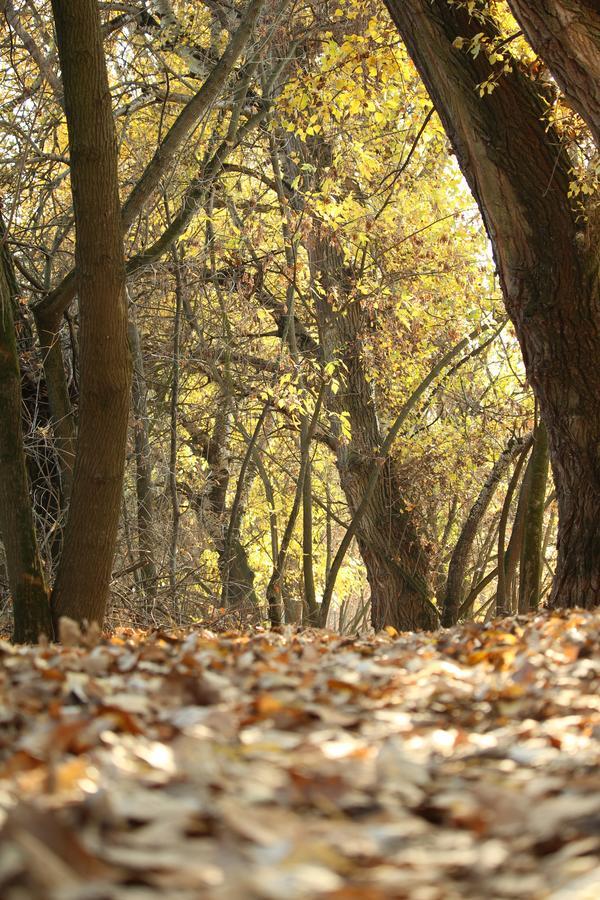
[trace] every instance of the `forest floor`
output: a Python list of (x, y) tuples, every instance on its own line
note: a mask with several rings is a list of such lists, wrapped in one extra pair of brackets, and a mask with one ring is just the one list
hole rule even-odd
[(462, 898), (541, 898), (591, 900), (600, 895), (600, 613), (574, 612), (465, 626), (431, 635), (389, 634), (353, 639), (322, 631), (286, 629), (248, 633), (197, 631), (126, 632), (82, 646), (75, 629), (65, 630), (63, 646), (16, 647), (0, 642), (0, 896), (5, 900), (195, 900), (202, 898), (297, 900), (301, 898), (447, 900)]

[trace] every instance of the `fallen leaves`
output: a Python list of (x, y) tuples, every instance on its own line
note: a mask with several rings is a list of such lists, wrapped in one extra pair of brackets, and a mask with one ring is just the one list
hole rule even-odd
[(107, 900), (286, 898), (451, 900), (455, 898), (589, 898), (598, 896), (600, 881), (600, 614), (576, 612), (463, 627), (433, 635), (383, 635), (353, 640), (313, 629), (217, 634), (204, 630), (145, 633), (124, 632), (105, 642), (96, 634), (84, 646), (73, 628), (65, 630), (66, 645), (26, 648), (0, 643), (0, 896), (9, 900)]

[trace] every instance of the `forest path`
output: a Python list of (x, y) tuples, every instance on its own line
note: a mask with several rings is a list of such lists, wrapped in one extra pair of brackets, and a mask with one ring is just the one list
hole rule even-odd
[(381, 635), (356, 640), (314, 630), (218, 634), (208, 631), (125, 632), (92, 646), (53, 646), (26, 648), (0, 643), (0, 896), (5, 900), (132, 900), (209, 898), (287, 900), (304, 898), (446, 900), (462, 898), (543, 898), (589, 900), (600, 895), (600, 614), (575, 611), (457, 628), (431, 635)]

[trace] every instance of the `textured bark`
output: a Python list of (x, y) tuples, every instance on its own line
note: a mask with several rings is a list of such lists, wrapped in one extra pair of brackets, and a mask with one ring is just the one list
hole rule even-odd
[(117, 172), (117, 151), (98, 9), (96, 0), (81, 0), (76, 4), (61, 0), (52, 0), (63, 83), (70, 152), (71, 176), (76, 232), (76, 264), (80, 310), (80, 394), (79, 425), (71, 500), (63, 550), (52, 598), (54, 620), (66, 615), (77, 621), (103, 622), (106, 607), (120, 511), (128, 420), (131, 365), (127, 336), (127, 314), (125, 298), (125, 271)]
[(600, 4), (595, 0), (509, 0), (510, 7), (532, 46), (546, 64), (572, 106), (588, 124), (598, 147), (600, 148)]
[(455, 546), (448, 568), (448, 574), (442, 604), (442, 626), (450, 627), (456, 624), (459, 610), (462, 605), (467, 565), (474, 541), (484, 516), (500, 482), (515, 456), (522, 451), (526, 441), (520, 440), (511, 442), (495, 462), (466, 518)]
[(527, 612), (539, 605), (542, 568), (543, 563), (542, 548), (544, 533), (543, 527), (548, 470), (548, 445), (545, 427), (540, 422), (535, 430), (533, 450), (529, 465), (530, 470), (526, 513), (524, 527), (523, 544), (521, 557), (518, 606), (519, 612)]
[(542, 121), (544, 106), (526, 75), (515, 65), (512, 72), (502, 76), (494, 92), (480, 99), (477, 87), (493, 72), (483, 52), (476, 58), (452, 45), (457, 36), (468, 39), (484, 30), (495, 40), (493, 25), (470, 19), (465, 9), (439, 0), (385, 0), (436, 107), (465, 176), (478, 203), (492, 244), (507, 308), (519, 339), (529, 380), (533, 388), (547, 432), (559, 509), (558, 562), (550, 603), (559, 606), (596, 606), (600, 601), (600, 467), (600, 368), (592, 362), (600, 358), (600, 283), (596, 225), (593, 217), (585, 224), (578, 222), (568, 200), (569, 173), (558, 135)]
[[(342, 313), (334, 307), (351, 294), (352, 274), (345, 268), (343, 257), (324, 231), (315, 238), (311, 262), (315, 282), (320, 287), (315, 293), (315, 305), (325, 359), (339, 358), (343, 364), (343, 383), (338, 393), (328, 398), (329, 409), (348, 414), (351, 428), (351, 442), (338, 444), (337, 460), (340, 482), (352, 514), (356, 513), (366, 491), (377, 452), (383, 439), (371, 386), (366, 373), (362, 342), (364, 323), (360, 301), (347, 303)], [(436, 626), (435, 611), (429, 599), (429, 557), (418, 532), (412, 515), (403, 501), (404, 492), (395, 461), (388, 455), (382, 462), (382, 470), (357, 532), (357, 540), (371, 590), (371, 619), (375, 629), (390, 625), (400, 630), (428, 629)]]
[(13, 299), (14, 281), (9, 259), (3, 243), (4, 232), (0, 222), (0, 530), (3, 540), (9, 584), (12, 597), (14, 620), (14, 640), (20, 642), (36, 642), (41, 633), (52, 637), (49, 597), (36, 540), (23, 441), (21, 413), (21, 380), (13, 318)]

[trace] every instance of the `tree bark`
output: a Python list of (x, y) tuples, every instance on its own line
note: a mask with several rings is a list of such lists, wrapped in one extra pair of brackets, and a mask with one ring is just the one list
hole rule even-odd
[(71, 178), (76, 231), (76, 269), (81, 321), (80, 338), (80, 396), (79, 425), (71, 500), (62, 556), (52, 597), (54, 620), (66, 615), (78, 622), (103, 622), (108, 596), (121, 501), (128, 421), (131, 362), (127, 338), (127, 312), (125, 298), (125, 270), (117, 171), (117, 150), (98, 8), (96, 0), (81, 0), (76, 5), (64, 0), (52, 0), (63, 85), (70, 150)]
[(534, 49), (546, 63), (569, 102), (589, 126), (597, 146), (600, 148), (600, 6), (596, 0), (508, 0), (513, 13)]
[(550, 603), (555, 606), (596, 606), (600, 601), (600, 458), (600, 368), (592, 362), (600, 357), (600, 279), (595, 217), (579, 222), (569, 202), (569, 166), (558, 135), (542, 121), (544, 107), (531, 82), (515, 62), (511, 72), (503, 74), (492, 93), (480, 98), (477, 87), (494, 73), (484, 53), (474, 57), (453, 44), (458, 36), (468, 41), (481, 31), (493, 41), (499, 36), (490, 21), (472, 20), (464, 8), (439, 0), (385, 0), (388, 7), (433, 100), (465, 176), (480, 208), (493, 248), (507, 308), (519, 339), (529, 380), (533, 388), (547, 432), (559, 510), (557, 570)]
[[(335, 309), (336, 303), (350, 296), (352, 276), (345, 268), (343, 257), (323, 232), (315, 236), (311, 262), (315, 284), (319, 286), (313, 293), (325, 360), (340, 359), (343, 364), (343, 381), (338, 392), (328, 396), (328, 406), (333, 412), (348, 414), (352, 436), (348, 443), (338, 442), (337, 460), (340, 482), (352, 514), (356, 513), (365, 494), (377, 452), (383, 440), (371, 385), (367, 378), (362, 344), (363, 314), (359, 300), (348, 303), (342, 312)], [(400, 631), (435, 627), (436, 619), (429, 597), (429, 557), (418, 532), (412, 514), (403, 499), (404, 492), (395, 460), (388, 455), (382, 462), (382, 469), (357, 531), (357, 540), (371, 590), (371, 619), (375, 630), (390, 625)]]
[(4, 245), (4, 229), (0, 221), (0, 530), (3, 540), (9, 584), (12, 597), (14, 625), (13, 639), (18, 642), (36, 642), (42, 633), (51, 638), (53, 633), (50, 613), (49, 596), (36, 540), (23, 440), (21, 413), (21, 379), (14, 325), (13, 308), (15, 283), (8, 253)]

